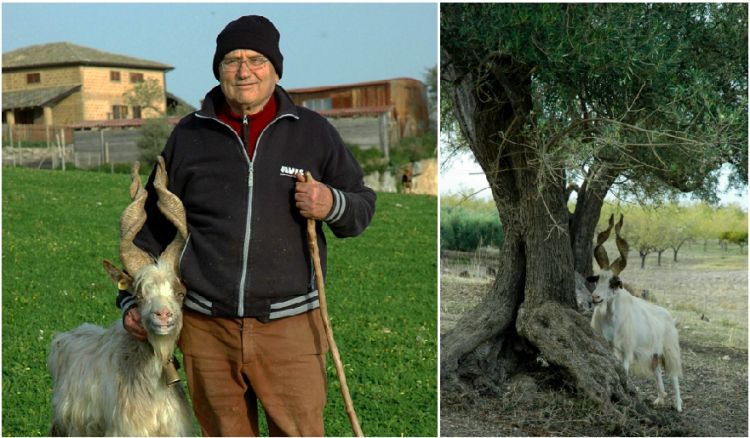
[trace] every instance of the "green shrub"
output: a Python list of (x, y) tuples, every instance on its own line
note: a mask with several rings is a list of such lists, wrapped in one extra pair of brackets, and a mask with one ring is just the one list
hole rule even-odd
[(436, 156), (437, 146), (437, 139), (436, 132), (432, 131), (420, 136), (405, 138), (390, 147), (389, 156), (387, 161), (382, 151), (378, 147), (362, 148), (357, 145), (347, 144), (347, 147), (361, 166), (365, 174), (376, 172), (382, 172), (390, 168), (394, 172), (400, 172), (407, 164)]
[(388, 167), (388, 163), (380, 149), (376, 147), (366, 148), (361, 148), (359, 145), (347, 144), (347, 147), (362, 168), (363, 172), (367, 174), (374, 172), (384, 172)]
[(462, 207), (441, 207), (440, 234), (441, 249), (461, 251), (474, 251), (482, 246), (501, 247), (504, 240), (503, 230), (498, 215), (490, 211), (473, 210)]
[(137, 141), (137, 145), (140, 151), (140, 159), (143, 168), (152, 168), (156, 161), (158, 156), (162, 151), (173, 128), (166, 118), (159, 118), (155, 119), (149, 119), (143, 123), (141, 130), (141, 134)]
[(408, 137), (403, 139), (391, 147), (390, 152), (390, 163), (395, 166), (398, 166), (428, 158), (436, 157), (437, 147), (437, 135), (435, 131), (431, 131), (420, 136), (414, 137)]

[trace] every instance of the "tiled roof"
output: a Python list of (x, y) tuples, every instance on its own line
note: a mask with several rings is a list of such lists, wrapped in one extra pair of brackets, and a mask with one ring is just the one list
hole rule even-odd
[(3, 53), (2, 58), (2, 70), (14, 70), (34, 67), (66, 65), (84, 65), (124, 67), (153, 69), (167, 71), (175, 68), (163, 63), (106, 52), (66, 42), (60, 42), (30, 46)]
[(2, 92), (2, 110), (19, 109), (48, 106), (68, 96), (74, 92), (79, 91), (82, 85), (68, 85), (61, 86), (15, 91)]

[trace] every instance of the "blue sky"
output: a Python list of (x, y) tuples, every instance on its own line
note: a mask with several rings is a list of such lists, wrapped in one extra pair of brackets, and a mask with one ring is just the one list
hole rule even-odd
[(281, 50), (284, 57), (284, 70), (281, 85), (287, 88), (342, 84), (399, 77), (411, 77), (423, 81), (427, 69), (437, 65), (437, 5), (433, 3), (398, 4), (332, 3), (327, 4), (257, 3), (75, 3), (2, 3), (2, 52), (36, 44), (66, 41), (101, 50), (165, 63), (175, 67), (167, 76), (167, 89), (196, 107), (208, 90), (217, 84), (211, 69), (216, 36), (227, 23), (243, 15), (255, 14), (267, 16), (281, 32)]

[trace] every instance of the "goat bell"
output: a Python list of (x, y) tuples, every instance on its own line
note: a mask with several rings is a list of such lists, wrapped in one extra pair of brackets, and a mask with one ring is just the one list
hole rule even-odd
[(168, 362), (163, 365), (164, 376), (166, 385), (171, 386), (177, 383), (181, 380), (174, 362), (174, 359), (170, 359)]

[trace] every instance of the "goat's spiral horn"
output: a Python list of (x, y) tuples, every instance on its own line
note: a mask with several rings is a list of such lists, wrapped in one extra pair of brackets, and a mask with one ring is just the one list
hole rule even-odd
[(146, 220), (146, 214), (144, 208), (145, 203), (148, 195), (141, 183), (139, 172), (140, 166), (140, 162), (135, 162), (132, 167), (131, 176), (132, 179), (129, 191), (132, 202), (126, 207), (121, 216), (120, 221), (120, 259), (126, 271), (132, 276), (143, 267), (154, 262), (153, 258), (145, 251), (141, 249), (133, 243), (134, 238), (143, 226)]
[(624, 216), (621, 213), (621, 217), (615, 228), (616, 239), (616, 243), (620, 256), (620, 257), (614, 261), (611, 267), (614, 276), (618, 276), (625, 268), (627, 264), (627, 256), (629, 249), (628, 243), (621, 237), (620, 233), (623, 223)]
[(600, 268), (601, 269), (605, 270), (609, 268), (609, 260), (606, 251), (603, 246), (604, 242), (606, 242), (609, 237), (611, 231), (614, 224), (614, 214), (612, 214), (609, 219), (609, 224), (608, 228), (598, 234), (597, 239), (597, 243), (594, 249), (594, 256)]
[[(599, 266), (603, 270), (611, 270), (614, 276), (618, 276), (627, 265), (627, 256), (629, 249), (627, 242), (621, 237), (620, 232), (623, 225), (624, 216), (621, 214), (620, 219), (616, 225), (614, 223), (614, 213), (609, 218), (607, 229), (598, 234), (597, 239), (597, 244), (594, 250), (594, 256)], [(605, 249), (603, 245), (609, 237), (614, 226), (616, 237), (616, 244), (620, 255), (611, 265)]]
[(167, 175), (165, 162), (163, 157), (159, 156), (158, 160), (156, 173), (154, 181), (154, 186), (158, 195), (158, 200), (157, 204), (159, 209), (166, 218), (176, 227), (177, 231), (174, 239), (161, 254), (160, 258), (169, 261), (171, 265), (175, 267), (175, 272), (179, 274), (179, 258), (187, 239), (187, 228), (186, 213), (183, 204), (179, 198), (167, 189)]

